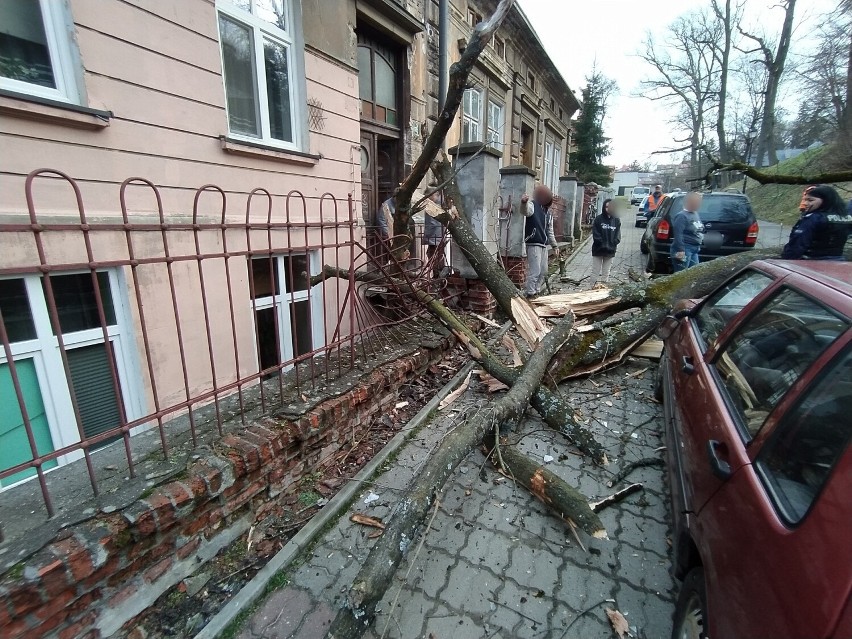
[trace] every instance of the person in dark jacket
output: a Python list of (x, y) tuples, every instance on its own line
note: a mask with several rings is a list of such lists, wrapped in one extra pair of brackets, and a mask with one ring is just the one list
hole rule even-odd
[(603, 287), (608, 280), (611, 268), (612, 261), (621, 238), (621, 223), (616, 202), (611, 199), (606, 199), (602, 206), (602, 213), (595, 217), (592, 226), (592, 238), (593, 274), (597, 279), (595, 286), (597, 288)]
[(826, 185), (817, 185), (806, 188), (802, 201), (804, 208), (800, 218), (792, 228), (788, 243), (783, 248), (782, 255), (784, 259), (844, 260), (843, 253), (845, 244), (852, 230), (852, 212), (844, 210), (846, 205), (835, 189)]
[(670, 250), (673, 271), (678, 272), (699, 264), (699, 253), (704, 237), (704, 227), (698, 213), (703, 197), (701, 193), (693, 191), (687, 194), (684, 199), (684, 209), (676, 214), (672, 221), (672, 242)]
[(535, 297), (543, 284), (548, 271), (548, 245), (554, 249), (558, 247), (553, 228), (553, 216), (549, 209), (553, 200), (552, 193), (548, 187), (540, 185), (535, 187), (532, 200), (525, 194), (521, 197), (522, 211), (526, 218), (525, 223), (525, 238), (527, 258), (527, 280), (525, 290), (525, 296), (529, 298)]

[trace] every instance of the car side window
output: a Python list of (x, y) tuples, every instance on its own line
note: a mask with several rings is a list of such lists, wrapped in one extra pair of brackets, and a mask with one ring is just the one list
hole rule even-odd
[(694, 321), (706, 346), (712, 345), (724, 329), (742, 309), (772, 283), (772, 278), (758, 271), (752, 270), (747, 270), (734, 278), (711, 295), (702, 305), (694, 317)]
[(738, 413), (749, 437), (755, 436), (771, 412), (789, 389), (831, 343), (848, 328), (849, 322), (810, 298), (786, 287), (750, 317), (718, 354), (715, 361), (715, 367), (730, 399), (733, 410)]
[(798, 404), (785, 414), (758, 455), (756, 466), (779, 511), (788, 522), (795, 523), (803, 518), (831, 473), (832, 469), (852, 440), (852, 420), (848, 419), (852, 411), (852, 349), (847, 348), (812, 386), (806, 390)]

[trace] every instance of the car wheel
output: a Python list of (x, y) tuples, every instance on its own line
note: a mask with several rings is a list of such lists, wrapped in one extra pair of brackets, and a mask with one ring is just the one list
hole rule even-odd
[(640, 242), (640, 250), (641, 254), (645, 255), (649, 255), (650, 250), (647, 243), (643, 238)]
[(671, 639), (707, 639), (707, 617), (706, 588), (703, 569), (697, 566), (689, 572), (683, 582), (675, 611)]

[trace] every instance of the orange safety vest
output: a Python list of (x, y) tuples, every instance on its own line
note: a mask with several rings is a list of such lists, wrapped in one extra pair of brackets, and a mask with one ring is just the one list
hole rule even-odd
[(648, 204), (648, 211), (655, 211), (658, 207), (663, 197), (662, 192), (659, 197), (660, 198), (655, 198), (653, 193), (649, 195)]

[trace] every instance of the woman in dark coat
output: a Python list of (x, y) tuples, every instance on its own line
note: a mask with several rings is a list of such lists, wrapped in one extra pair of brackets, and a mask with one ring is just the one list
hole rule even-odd
[(607, 199), (603, 202), (602, 213), (594, 219), (592, 227), (593, 241), (592, 245), (593, 267), (593, 275), (597, 278), (595, 288), (604, 287), (609, 277), (612, 261), (621, 238), (619, 213), (616, 202), (611, 199)]

